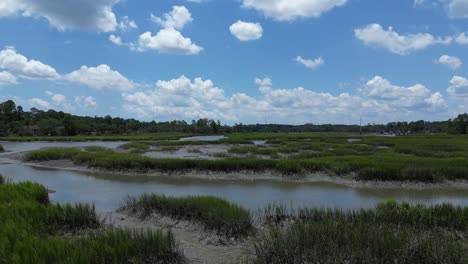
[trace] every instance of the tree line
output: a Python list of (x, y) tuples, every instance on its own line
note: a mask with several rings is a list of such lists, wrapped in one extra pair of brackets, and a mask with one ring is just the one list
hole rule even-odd
[(11, 99), (0, 104), (0, 136), (48, 136), (99, 135), (106, 135), (156, 133), (180, 133), (203, 134), (213, 134), (239, 132), (262, 132), (266, 133), (277, 132), (331, 132), (372, 133), (387, 133), (399, 135), (429, 133), (439, 133), (468, 134), (468, 114), (462, 114), (446, 121), (428, 122), (423, 120), (411, 122), (394, 122), (386, 124), (368, 124), (363, 126), (355, 125), (325, 124), (284, 125), (278, 124), (254, 124), (246, 125), (242, 124), (226, 125), (214, 120), (206, 119), (193, 120), (189, 122), (178, 120), (162, 122), (151, 121), (147, 122), (134, 119), (125, 119), (108, 115), (103, 117), (78, 116), (54, 110), (43, 111), (33, 107), (29, 111), (25, 111), (22, 106), (17, 106)]

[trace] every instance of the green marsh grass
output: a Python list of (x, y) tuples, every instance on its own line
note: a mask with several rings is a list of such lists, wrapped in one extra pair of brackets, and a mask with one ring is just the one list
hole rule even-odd
[(0, 144), (0, 153), (5, 151), (4, 147)]
[(255, 245), (256, 257), (249, 263), (268, 264), (324, 263), (337, 264), (341, 263), (358, 264), (372, 264), (376, 263), (385, 264), (403, 263), (414, 264), (468, 263), (468, 248), (466, 242), (455, 239), (450, 235), (434, 232), (423, 232), (410, 228), (395, 228), (384, 225), (378, 225), (366, 223), (357, 224), (335, 221), (323, 221), (317, 222), (297, 223), (286, 229), (275, 227), (270, 227), (265, 235), (258, 240)]
[[(278, 171), (284, 176), (299, 176), (318, 171), (363, 181), (393, 181), (438, 183), (449, 180), (468, 179), (468, 141), (466, 136), (442, 135), (434, 135), (395, 137), (364, 136), (341, 134), (234, 134), (229, 136), (229, 140), (238, 141), (257, 139), (268, 140), (269, 144), (260, 146), (248, 145), (231, 145), (228, 154), (236, 154), (236, 159), (223, 154), (217, 157), (224, 158), (216, 161), (203, 160), (171, 159), (157, 159), (136, 155), (146, 151), (151, 147), (171, 149), (182, 145), (193, 146), (208, 144), (219, 144), (220, 141), (211, 142), (203, 141), (163, 141), (131, 142), (121, 147), (131, 149), (130, 153), (84, 153), (78, 149), (59, 149), (34, 151), (26, 155), (26, 159), (33, 160), (69, 159), (79, 164), (105, 169), (113, 169), (145, 172), (151, 170), (157, 170), (169, 172), (189, 170), (202, 170), (224, 172), (253, 171), (253, 172)], [(356, 142), (348, 142), (348, 138), (356, 138), (361, 140)]]
[[(47, 189), (40, 185), (28, 182), (14, 184), (8, 183), (0, 185), (0, 247), (0, 264), (41, 263), (156, 263), (187, 263), (180, 251), (172, 233), (159, 231), (107, 229), (102, 229), (102, 222), (98, 219), (93, 206), (80, 204), (72, 205), (54, 205), (49, 202)], [(70, 236), (69, 232), (81, 231), (85, 232)]]
[(424, 230), (435, 230), (439, 229), (456, 230), (468, 233), (468, 207), (462, 207), (449, 204), (424, 205), (420, 204), (412, 205), (406, 202), (397, 202), (391, 199), (390, 201), (379, 203), (374, 209), (367, 209), (347, 210), (323, 208), (307, 208), (295, 210), (290, 210), (281, 205), (271, 205), (260, 211), (261, 218), (267, 223), (279, 224), (286, 220), (292, 220), (300, 222), (312, 222), (335, 221), (357, 224), (363, 224), (367, 223), (391, 225), (396, 226), (404, 226)]
[(252, 234), (253, 230), (252, 220), (249, 211), (227, 201), (226, 200), (210, 196), (169, 197), (155, 194), (144, 194), (137, 198), (127, 198), (121, 208), (121, 210), (129, 211), (140, 216), (142, 218), (146, 218), (155, 213), (173, 218), (199, 222), (208, 230), (214, 231), (219, 235), (230, 237), (242, 237)]

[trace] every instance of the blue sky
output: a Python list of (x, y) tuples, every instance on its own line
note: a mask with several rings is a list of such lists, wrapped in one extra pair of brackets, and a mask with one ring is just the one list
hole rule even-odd
[(468, 60), (468, 0), (184, 0), (148, 1), (121, 0), (0, 0), (0, 100), (12, 99), (26, 108), (55, 109), (82, 115), (108, 115), (160, 121), (179, 119), (188, 120), (203, 118), (218, 119), (225, 123), (358, 123), (361, 115), (365, 123), (380, 123), (401, 120), (444, 120), (468, 111), (468, 72), (464, 63)]

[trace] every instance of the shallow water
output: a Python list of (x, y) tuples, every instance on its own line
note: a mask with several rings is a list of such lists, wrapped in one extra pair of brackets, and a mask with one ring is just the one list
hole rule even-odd
[(320, 207), (355, 208), (363, 208), (372, 207), (378, 202), (393, 198), (416, 203), (434, 203), (449, 202), (460, 205), (468, 205), (468, 191), (458, 189), (445, 189), (415, 190), (391, 188), (386, 189), (364, 188), (352, 188), (341, 185), (329, 183), (289, 183), (269, 181), (239, 181), (176, 179), (164, 179), (147, 176), (129, 176), (106, 174), (85, 173), (60, 170), (55, 170), (31, 167), (18, 164), (0, 165), (0, 173), (15, 181), (35, 181), (56, 192), (51, 194), (52, 201), (62, 203), (68, 202), (73, 203), (77, 202), (94, 203), (98, 211), (102, 212), (109, 211), (118, 207), (123, 198), (129, 195), (134, 196), (147, 192), (163, 194), (172, 196), (185, 195), (213, 195), (225, 198), (231, 201), (253, 210), (264, 207), (272, 203), (277, 203), (295, 207), (313, 206)]
[[(296, 207), (325, 207), (348, 208), (364, 208), (373, 207), (376, 203), (390, 199), (404, 200), (414, 203), (437, 203), (448, 202), (458, 205), (468, 206), (468, 191), (464, 189), (450, 188), (427, 189), (383, 188), (354, 188), (332, 183), (289, 183), (274, 181), (239, 181), (157, 178), (149, 176), (121, 175), (94, 173), (85, 173), (61, 170), (44, 169), (17, 164), (0, 164), (0, 173), (16, 182), (21, 181), (35, 181), (56, 192), (50, 194), (52, 201), (62, 203), (73, 203), (77, 202), (94, 203), (99, 212), (106, 212), (117, 208), (127, 195), (135, 196), (146, 192), (163, 194), (172, 196), (189, 195), (213, 195), (225, 198), (252, 210), (263, 208), (269, 204), (276, 203)], [(109, 142), (88, 142), (60, 143), (31, 142), (27, 143), (20, 143), (4, 144), (7, 149), (16, 151), (34, 149), (41, 147), (97, 145), (109, 147), (116, 147), (123, 143)]]
[(215, 135), (211, 136), (199, 136), (187, 137), (181, 138), (178, 140), (183, 141), (217, 141), (225, 138), (225, 136), (223, 135)]
[[(0, 141), (0, 143), (5, 149), (8, 152), (20, 152), (36, 150), (43, 148), (66, 147), (75, 147), (96, 146), (100, 146), (114, 149), (121, 145), (128, 143), (124, 141), (116, 141), (112, 142), (108, 141), (93, 141), (71, 142), (50, 142), (46, 141), (26, 142), (12, 142)], [(5, 153), (3, 154), (9, 154)]]

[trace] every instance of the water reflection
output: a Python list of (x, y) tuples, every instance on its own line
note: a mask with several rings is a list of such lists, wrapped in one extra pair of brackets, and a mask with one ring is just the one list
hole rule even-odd
[(298, 183), (270, 181), (239, 181), (157, 178), (149, 176), (135, 176), (107, 174), (100, 173), (96, 174), (28, 167), (23, 165), (13, 164), (9, 165), (0, 165), (0, 173), (16, 181), (36, 181), (55, 191), (51, 196), (52, 201), (63, 203), (68, 202), (77, 202), (94, 203), (98, 211), (102, 212), (109, 211), (118, 207), (123, 198), (129, 195), (134, 196), (147, 192), (152, 192), (174, 196), (183, 195), (213, 195), (225, 198), (231, 201), (253, 210), (264, 207), (272, 203), (279, 203), (295, 207), (326, 207), (349, 208), (364, 208), (373, 207), (377, 203), (391, 198), (408, 201), (414, 203), (434, 203), (449, 202), (460, 205), (468, 206), (468, 192), (462, 189), (452, 188), (424, 189), (380, 188), (351, 188), (346, 186), (330, 183)]

